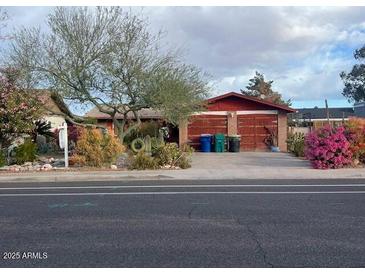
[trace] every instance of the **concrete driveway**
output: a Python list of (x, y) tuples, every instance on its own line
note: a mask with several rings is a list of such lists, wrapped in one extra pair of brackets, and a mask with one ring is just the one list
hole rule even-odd
[(310, 168), (309, 162), (305, 160), (295, 157), (287, 153), (256, 152), (243, 152), (239, 153), (195, 153), (193, 157), (193, 168), (200, 169), (240, 170), (257, 169), (264, 171), (278, 168), (287, 170), (290, 169), (306, 169)]
[(345, 168), (333, 170), (323, 170), (313, 169), (308, 161), (295, 157), (290, 154), (286, 153), (258, 152), (242, 152), (240, 153), (194, 153), (193, 158), (192, 168), (185, 171), (180, 171), (176, 172), (180, 177), (185, 178), (216, 179), (324, 179), (347, 178), (365, 178), (365, 168)]

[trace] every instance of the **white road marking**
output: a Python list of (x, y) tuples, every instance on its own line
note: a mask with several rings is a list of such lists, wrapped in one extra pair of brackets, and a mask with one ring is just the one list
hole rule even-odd
[(3, 190), (41, 190), (64, 189), (117, 189), (140, 188), (220, 188), (231, 187), (229, 188), (236, 187), (270, 187), (364, 187), (365, 184), (330, 184), (294, 185), (287, 184), (283, 185), (284, 184), (274, 185), (256, 185), (254, 184), (248, 185), (243, 185), (132, 185), (124, 186), (126, 185), (98, 186), (62, 186), (30, 187), (0, 187), (0, 191)]
[(35, 196), (93, 196), (114, 195), (176, 195), (199, 194), (365, 194), (365, 191), (306, 191), (302, 192), (286, 191), (251, 191), (221, 192), (215, 191), (209, 192), (186, 192), (183, 191), (179, 192), (125, 192), (113, 193), (109, 192), (103, 193), (94, 193), (90, 192), (80, 193), (28, 193), (0, 194), (0, 197)]

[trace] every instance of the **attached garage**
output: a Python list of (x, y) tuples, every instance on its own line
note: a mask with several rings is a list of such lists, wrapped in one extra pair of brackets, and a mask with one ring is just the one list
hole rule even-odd
[(202, 114), (202, 115), (193, 115), (188, 123), (188, 136), (190, 145), (194, 146), (195, 148), (199, 148), (199, 139), (201, 134), (207, 133), (211, 134), (215, 134), (219, 133), (228, 134), (228, 120), (227, 115), (218, 115), (210, 114), (212, 115), (207, 115)]
[(269, 131), (265, 128), (269, 128), (277, 134), (278, 132), (277, 124), (278, 126), (277, 114), (237, 114), (237, 131), (238, 135), (241, 135), (241, 150), (246, 151), (262, 150), (266, 150), (267, 148), (264, 141), (269, 134)]
[(180, 144), (190, 144), (199, 150), (199, 138), (201, 134), (211, 134), (222, 133), (228, 135), (241, 135), (241, 151), (264, 151), (268, 149), (264, 141), (269, 134), (269, 131), (273, 131), (278, 137), (278, 144), (281, 151), (286, 151), (287, 127), (287, 113), (296, 112), (292, 108), (282, 105), (274, 104), (270, 102), (252, 97), (232, 92), (207, 100), (207, 110), (193, 115), (186, 123), (182, 123), (179, 128), (179, 138)]

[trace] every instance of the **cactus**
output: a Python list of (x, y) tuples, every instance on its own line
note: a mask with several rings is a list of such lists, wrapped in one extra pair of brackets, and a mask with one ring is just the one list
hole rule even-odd
[(161, 146), (165, 144), (164, 139), (164, 135), (162, 131), (160, 129), (158, 136), (158, 140), (159, 146)]
[(151, 138), (148, 134), (144, 139), (145, 147), (145, 152), (150, 155), (151, 155), (152, 147), (151, 142)]

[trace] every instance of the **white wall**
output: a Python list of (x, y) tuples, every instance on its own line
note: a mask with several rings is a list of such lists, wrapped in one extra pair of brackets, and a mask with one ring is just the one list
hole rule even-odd
[(43, 118), (51, 123), (52, 129), (52, 131), (56, 129), (60, 126), (63, 125), (61, 124), (67, 121), (61, 116), (51, 115), (53, 116), (44, 116)]

